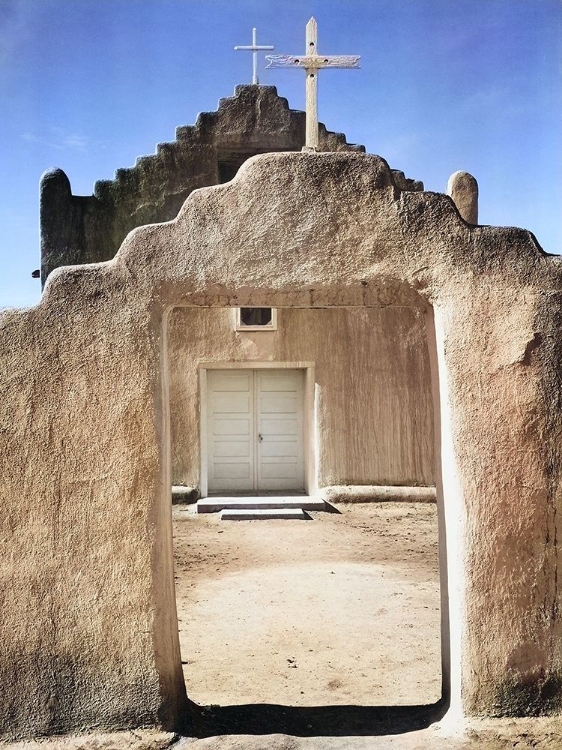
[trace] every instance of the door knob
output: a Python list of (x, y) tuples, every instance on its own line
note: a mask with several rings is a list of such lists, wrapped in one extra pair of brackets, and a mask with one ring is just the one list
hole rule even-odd
[(259, 441), (262, 442), (263, 440), (263, 436), (260, 432), (258, 436), (259, 437)]

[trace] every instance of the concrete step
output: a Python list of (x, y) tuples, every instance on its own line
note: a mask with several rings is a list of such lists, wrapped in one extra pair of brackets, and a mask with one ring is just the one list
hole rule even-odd
[(317, 497), (299, 496), (251, 496), (243, 497), (213, 496), (200, 499), (197, 503), (197, 513), (209, 513), (227, 509), (240, 510), (244, 509), (253, 510), (259, 509), (264, 510), (279, 509), (283, 510), (294, 509), (321, 511), (326, 510), (325, 501)]
[(302, 508), (282, 508), (262, 509), (256, 508), (254, 509), (242, 508), (240, 509), (224, 509), (221, 513), (221, 521), (226, 520), (255, 520), (278, 519), (289, 519), (304, 520), (309, 518)]

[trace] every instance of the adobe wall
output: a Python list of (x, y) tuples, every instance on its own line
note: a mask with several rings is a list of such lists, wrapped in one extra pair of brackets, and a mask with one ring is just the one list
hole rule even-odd
[[(43, 285), (52, 270), (60, 266), (103, 261), (113, 258), (128, 232), (139, 226), (174, 219), (186, 199), (193, 190), (227, 181), (237, 164), (249, 157), (260, 153), (282, 151), (300, 151), (305, 141), (305, 112), (290, 109), (286, 99), (278, 95), (275, 86), (243, 85), (236, 87), (234, 96), (221, 99), (217, 111), (200, 113), (194, 126), (178, 126), (175, 141), (158, 143), (156, 154), (139, 157), (133, 167), (117, 169), (114, 180), (100, 180), (95, 183), (93, 196), (73, 196), (69, 177), (60, 169), (48, 170), (42, 177), (40, 187), (41, 278)], [(364, 146), (348, 144), (344, 134), (329, 131), (319, 123), (319, 148), (332, 152), (344, 151), (363, 152)], [(400, 170), (393, 170), (395, 180), (402, 189), (423, 190), (423, 183), (407, 178)], [(222, 173), (221, 165), (226, 166), (226, 175)]]
[[(92, 196), (73, 196), (69, 179), (61, 169), (52, 169), (42, 176), (40, 189), (41, 275), (43, 285), (51, 271), (58, 266), (104, 261), (113, 258), (128, 232), (139, 226), (173, 219), (190, 193), (195, 189), (220, 183), (219, 160), (228, 160), (240, 153), (250, 155), (271, 151), (296, 151), (302, 148), (305, 138), (305, 112), (290, 110), (287, 100), (277, 95), (276, 87), (270, 86), (246, 85), (237, 87), (233, 97), (221, 99), (217, 112), (200, 113), (194, 126), (177, 127), (175, 141), (158, 144), (156, 154), (138, 158), (134, 167), (118, 169), (114, 180), (96, 181)], [(320, 125), (320, 147), (325, 151), (364, 150), (362, 146), (347, 144), (344, 134), (330, 132)]]
[(560, 615), (560, 505), (562, 272), (559, 259), (546, 256), (526, 230), (467, 226), (446, 195), (398, 190), (383, 159), (355, 154), (268, 154), (248, 161), (234, 182), (193, 193), (174, 222), (138, 229), (128, 236), (115, 260), (97, 265), (61, 269), (52, 274), (38, 307), (0, 314), (0, 526), (5, 554), (1, 573), (0, 670), (0, 725), (5, 738), (90, 727), (177, 726), (185, 703), (178, 644), (173, 584), (168, 472), (166, 311), (178, 305), (269, 305), (280, 307), (383, 305), (389, 285), (407, 283), (433, 306), (436, 330), (434, 353), (439, 365), (440, 448), (443, 479), (441, 497), (449, 577), (445, 592), (450, 614), (450, 692), (452, 711), (483, 715), (558, 712), (562, 702), (562, 625)]
[(236, 332), (231, 309), (213, 309), (175, 308), (169, 318), (170, 400), (173, 483), (200, 488), (200, 433), (198, 364), (216, 362), (265, 361), (314, 362), (317, 392), (318, 486), (351, 484), (398, 485), (434, 485), (433, 448), (433, 409), (425, 316), (411, 290), (403, 289), (388, 307), (344, 309), (278, 309), (277, 331)]
[[(131, 726), (150, 724), (177, 713), (184, 690), (174, 614), (169, 508), (157, 500), (162, 486), (162, 417), (158, 343), (161, 326), (151, 323), (149, 311), (129, 302), (122, 278), (106, 267), (65, 275), (65, 282), (33, 309), (4, 312), (0, 317), (2, 404), (0, 408), (0, 452), (3, 476), (0, 481), (0, 524), (4, 551), (1, 571), (0, 666), (0, 736), (23, 736), (98, 725)], [(155, 592), (167, 590), (165, 610), (161, 613)], [(139, 322), (146, 331), (138, 337)]]

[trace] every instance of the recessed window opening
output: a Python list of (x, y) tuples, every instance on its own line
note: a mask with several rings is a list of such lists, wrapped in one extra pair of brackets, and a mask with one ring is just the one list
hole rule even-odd
[(240, 324), (244, 326), (250, 326), (254, 325), (259, 326), (264, 326), (271, 325), (272, 319), (272, 308), (239, 308)]
[[(181, 654), (188, 698), (205, 708), (199, 734), (280, 732), (307, 735), (395, 733), (434, 720), (442, 696), (439, 538), (437, 505), (433, 502), (412, 502), (414, 483), (432, 485), (427, 453), (433, 441), (433, 401), (425, 312), (415, 308), (283, 309), (276, 356), (290, 365), (286, 373), (297, 373), (299, 361), (315, 364), (300, 372), (313, 373), (313, 404), (303, 399), (303, 419), (313, 420), (302, 450), (310, 436), (318, 456), (317, 477), (319, 485), (343, 488), (333, 505), (338, 512), (308, 511), (309, 520), (221, 520), (220, 513), (197, 513), (194, 503), (173, 505), (175, 576)], [(274, 381), (281, 370), (266, 342), (251, 354), (260, 361), (236, 361), (239, 342), (228, 337), (231, 309), (178, 308), (169, 315), (168, 334), (173, 484), (197, 485), (200, 462), (198, 434), (202, 424), (212, 424), (202, 415), (209, 407), (210, 389), (202, 393), (199, 363), (230, 376), (215, 383), (220, 414), (232, 415), (217, 428), (236, 437), (245, 427), (234, 422), (251, 406), (243, 386), (247, 380), (269, 409), (290, 408), (290, 375)], [(244, 440), (224, 440), (220, 448), (233, 463), (233, 487), (242, 462), (234, 454), (246, 451)], [(396, 501), (377, 502), (372, 487), (394, 484)], [(263, 392), (257, 375), (239, 377), (240, 373), (271, 373)], [(390, 334), (400, 329), (402, 341)], [(221, 496), (237, 495), (223, 488)]]
[(277, 310), (269, 307), (244, 307), (235, 309), (236, 317), (236, 326), (237, 330), (260, 330), (264, 329), (275, 330), (277, 327)]

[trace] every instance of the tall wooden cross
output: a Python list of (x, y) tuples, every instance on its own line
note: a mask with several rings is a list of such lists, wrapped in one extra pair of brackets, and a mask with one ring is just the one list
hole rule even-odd
[(312, 16), (306, 27), (306, 48), (304, 56), (279, 55), (265, 55), (269, 63), (266, 68), (304, 68), (306, 75), (306, 131), (305, 150), (318, 150), (318, 117), (317, 94), (317, 76), (320, 69), (327, 68), (359, 68), (360, 56), (341, 55), (337, 56), (326, 56), (317, 54), (317, 21)]
[(242, 46), (235, 46), (234, 49), (236, 50), (251, 51), (253, 54), (253, 78), (252, 83), (257, 85), (259, 83), (257, 70), (258, 60), (257, 55), (258, 51), (274, 50), (274, 46), (268, 45), (257, 45), (257, 28), (252, 28), (252, 45)]

